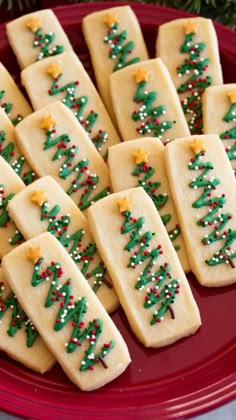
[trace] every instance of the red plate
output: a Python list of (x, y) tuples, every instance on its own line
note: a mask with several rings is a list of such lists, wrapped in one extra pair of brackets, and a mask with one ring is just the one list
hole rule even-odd
[[(201, 287), (192, 275), (188, 275), (190, 284), (201, 313), (203, 325), (194, 336), (180, 341), (166, 348), (154, 350), (145, 348), (137, 342), (128, 325), (124, 312), (120, 308), (112, 317), (126, 340), (132, 357), (132, 363), (123, 375), (100, 390), (90, 393), (80, 392), (67, 378), (58, 365), (50, 372), (42, 376), (26, 369), (0, 352), (0, 408), (13, 414), (36, 419), (102, 419), (107, 418), (122, 419), (126, 416), (130, 419), (146, 419), (150, 418), (167, 419), (186, 418), (212, 409), (236, 397), (236, 286), (232, 286), (218, 289), (209, 289)], [(80, 58), (91, 75), (92, 71), (88, 53), (81, 32), (81, 23), (83, 16), (93, 11), (110, 7), (117, 4), (106, 2), (59, 7), (54, 9)], [(189, 15), (181, 11), (132, 3), (132, 6), (141, 24), (150, 55), (154, 56), (155, 42), (158, 26), (167, 21)], [(236, 62), (236, 33), (220, 25), (215, 24), (218, 36), (225, 83), (235, 82)], [(4, 24), (0, 28), (0, 55), (2, 62), (19, 81), (19, 68), (6, 40)]]

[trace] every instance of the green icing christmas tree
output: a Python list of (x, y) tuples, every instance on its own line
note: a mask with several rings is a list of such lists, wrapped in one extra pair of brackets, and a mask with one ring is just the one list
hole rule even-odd
[[(10, 119), (10, 113), (12, 109), (13, 105), (11, 103), (3, 102), (2, 103), (3, 96), (4, 98), (5, 91), (3, 90), (1, 91), (0, 92), (0, 107), (4, 109), (4, 110)], [(21, 114), (16, 114), (18, 115), (14, 118), (10, 120), (15, 127), (23, 118)]]
[(34, 34), (34, 37), (33, 48), (39, 48), (40, 50), (37, 59), (40, 60), (44, 58), (52, 56), (63, 53), (64, 51), (64, 47), (60, 45), (56, 45), (54, 46), (52, 45), (55, 39), (55, 33), (51, 32), (49, 33), (43, 34), (42, 29), (42, 27), (40, 19), (35, 17), (31, 17), (28, 21), (26, 25)]
[[(155, 169), (148, 164), (148, 152), (141, 148), (138, 148), (133, 154), (136, 162), (136, 166), (132, 174), (134, 176), (138, 178), (138, 186), (142, 186), (147, 193), (152, 199), (158, 211), (160, 211), (166, 204), (169, 198), (167, 194), (156, 194), (156, 190), (161, 186), (161, 183), (157, 181), (152, 181), (152, 177), (155, 173)], [(168, 231), (171, 240), (174, 241), (179, 235), (181, 231), (179, 225), (176, 225), (174, 228)], [(171, 219), (171, 214), (166, 214), (161, 216), (162, 220), (165, 226)], [(180, 249), (179, 245), (174, 245), (176, 251)]]
[[(65, 96), (62, 101), (65, 105), (73, 111), (76, 117), (85, 130), (89, 135), (91, 140), (98, 151), (100, 152), (102, 144), (107, 142), (108, 138), (108, 134), (104, 130), (100, 129), (92, 137), (92, 130), (95, 123), (98, 119), (100, 115), (95, 111), (91, 109), (88, 113), (86, 110), (87, 105), (89, 104), (89, 100), (88, 96), (84, 95), (76, 97), (76, 89), (79, 85), (79, 81), (76, 81), (68, 83), (63, 86), (59, 86), (60, 79), (62, 78), (63, 74), (61, 67), (59, 63), (52, 63), (49, 67), (47, 73), (51, 75), (54, 79), (51, 89), (48, 90), (49, 95), (54, 96), (62, 92), (65, 92)], [(107, 157), (107, 153), (103, 157), (105, 160)]]
[[(42, 118), (42, 123), (45, 127), (46, 131), (46, 140), (44, 144), (44, 150), (46, 150), (55, 147), (56, 150), (54, 156), (52, 157), (52, 161), (61, 160), (64, 158), (64, 162), (61, 166), (59, 172), (59, 176), (64, 179), (65, 179), (73, 173), (74, 177), (68, 190), (66, 191), (69, 196), (81, 189), (80, 201), (77, 206), (82, 210), (86, 209), (94, 202), (108, 195), (110, 191), (110, 187), (108, 186), (96, 194), (91, 195), (97, 187), (100, 178), (94, 173), (90, 173), (89, 168), (89, 161), (86, 157), (78, 162), (77, 154), (78, 152), (78, 146), (73, 145), (69, 148), (70, 140), (70, 136), (67, 134), (63, 134), (55, 138), (56, 131), (54, 123), (50, 116)], [(47, 129), (47, 119), (49, 122), (49, 129)], [(46, 121), (46, 125), (44, 125), (44, 121)], [(76, 159), (76, 163), (72, 163), (75, 161)]]
[(202, 54), (206, 47), (205, 43), (201, 42), (194, 43), (194, 39), (199, 25), (195, 20), (189, 20), (184, 24), (185, 35), (185, 39), (179, 51), (185, 55), (189, 54), (189, 58), (185, 58), (184, 63), (177, 67), (177, 73), (180, 78), (188, 76), (185, 82), (181, 83), (177, 90), (178, 94), (182, 97), (181, 102), (183, 110), (186, 116), (191, 134), (201, 134), (203, 126), (202, 121), (202, 103), (201, 101), (202, 95), (207, 87), (211, 85), (212, 81), (212, 77), (205, 74), (210, 62), (209, 58), (204, 58)]
[[(11, 220), (8, 213), (7, 208), (9, 201), (13, 198), (15, 194), (11, 193), (7, 195), (5, 195), (4, 185), (0, 183), (0, 228), (7, 228), (8, 224)], [(22, 243), (23, 239), (22, 235), (21, 234), (17, 229), (13, 237), (9, 239), (9, 243), (12, 245), (18, 245)]]
[(109, 13), (105, 15), (104, 22), (109, 28), (103, 42), (108, 44), (110, 49), (109, 50), (108, 57), (114, 60), (116, 60), (116, 64), (114, 66), (113, 71), (115, 71), (140, 61), (140, 57), (135, 57), (129, 60), (127, 59), (129, 55), (133, 52), (134, 46), (134, 42), (130, 41), (126, 42), (127, 36), (127, 31), (125, 30), (119, 32), (119, 20), (117, 14)]
[(3, 298), (3, 294), (5, 286), (4, 282), (0, 282), (0, 321), (8, 311), (11, 311), (11, 316), (8, 328), (7, 333), (10, 337), (14, 337), (18, 330), (24, 327), (26, 335), (26, 343), (27, 347), (32, 347), (38, 335), (38, 333), (36, 329), (25, 313), (21, 308), (18, 303), (18, 301), (16, 297), (12, 291), (8, 292), (5, 298)]
[(13, 142), (9, 142), (4, 148), (4, 142), (6, 139), (6, 134), (4, 130), (0, 130), (0, 156), (2, 156), (11, 166), (18, 176), (20, 176), (24, 183), (27, 185), (33, 182), (35, 177), (35, 173), (31, 170), (26, 172), (24, 170), (24, 164), (25, 160), (23, 156), (20, 156), (16, 159), (14, 159), (15, 154), (14, 150), (15, 146)]
[(191, 146), (196, 152), (196, 145), (200, 150), (196, 153), (195, 151), (195, 157), (190, 160), (188, 167), (189, 170), (201, 171), (189, 185), (190, 188), (201, 189), (200, 197), (191, 205), (195, 208), (206, 207), (206, 215), (197, 221), (197, 225), (204, 227), (208, 226), (212, 226), (212, 231), (210, 234), (203, 236), (202, 243), (204, 246), (208, 246), (217, 241), (221, 241), (225, 244), (213, 255), (211, 259), (205, 261), (207, 265), (214, 266), (224, 263), (234, 264), (232, 260), (236, 257), (236, 252), (232, 251), (231, 246), (236, 239), (236, 231), (234, 231), (230, 228), (226, 228), (228, 222), (232, 219), (233, 215), (230, 213), (223, 213), (224, 206), (227, 200), (225, 194), (217, 195), (217, 186), (222, 182), (217, 178), (208, 176), (214, 168), (213, 164), (210, 162), (204, 161), (205, 153), (205, 146), (203, 141), (194, 140)]
[(131, 117), (134, 121), (142, 121), (141, 125), (135, 130), (142, 135), (147, 135), (159, 138), (161, 140), (165, 132), (170, 129), (175, 121), (160, 121), (158, 118), (166, 114), (166, 108), (164, 105), (152, 107), (158, 95), (157, 92), (147, 92), (146, 87), (148, 80), (148, 72), (140, 67), (134, 74), (134, 78), (138, 86), (135, 94), (132, 100), (138, 104), (142, 104), (138, 110), (134, 110)]
[(56, 237), (63, 246), (68, 249), (68, 253), (75, 262), (86, 279), (94, 279), (93, 290), (96, 294), (103, 282), (110, 288), (111, 286), (105, 278), (106, 269), (104, 264), (101, 260), (94, 268), (90, 269), (90, 267), (93, 263), (94, 258), (97, 253), (97, 248), (95, 243), (82, 244), (85, 231), (81, 228), (69, 234), (68, 233), (69, 228), (70, 230), (71, 218), (69, 214), (63, 215), (59, 217), (58, 214), (60, 211), (60, 206), (56, 205), (50, 210), (46, 195), (41, 199), (44, 200), (42, 206), (39, 200), (44, 192), (36, 190), (32, 195), (31, 199), (39, 205), (41, 205), (41, 220), (48, 220), (48, 226), (47, 230)]
[(122, 217), (123, 216), (124, 220), (120, 231), (122, 235), (130, 234), (129, 239), (124, 249), (132, 253), (129, 260), (127, 267), (135, 270), (139, 265), (144, 263), (145, 266), (139, 274), (135, 286), (136, 290), (143, 290), (147, 284), (151, 283), (152, 287), (146, 289), (147, 293), (144, 299), (144, 307), (149, 308), (159, 304), (158, 309), (154, 311), (150, 324), (153, 325), (158, 322), (161, 322), (166, 312), (170, 311), (172, 319), (174, 316), (174, 312), (171, 305), (174, 303), (175, 295), (179, 293), (179, 282), (171, 277), (169, 263), (165, 263), (156, 270), (154, 270), (154, 266), (156, 265), (159, 255), (163, 253), (161, 244), (153, 247), (151, 246), (151, 240), (155, 233), (148, 231), (142, 232), (145, 225), (145, 219), (143, 216), (137, 219), (132, 216), (132, 205), (130, 201), (126, 196), (123, 199), (118, 201)]
[[(34, 265), (34, 269), (31, 282), (33, 287), (38, 287), (42, 282), (47, 281), (49, 286), (49, 290), (45, 302), (45, 308), (49, 308), (56, 303), (58, 308), (57, 316), (54, 322), (54, 330), (59, 331), (69, 323), (73, 328), (66, 347), (68, 353), (72, 353), (81, 346), (83, 342), (87, 342), (88, 346), (84, 353), (84, 357), (81, 363), (80, 370), (83, 371), (88, 369), (93, 370), (95, 365), (100, 362), (105, 366), (105, 358), (115, 345), (114, 340), (103, 344), (99, 350), (95, 353), (97, 346), (97, 342), (103, 330), (103, 325), (101, 320), (97, 318), (90, 321), (86, 325), (84, 321), (84, 315), (87, 311), (88, 305), (85, 297), (81, 297), (79, 300), (75, 301), (72, 292), (72, 279), (67, 279), (63, 285), (61, 279), (63, 275), (63, 270), (61, 264), (53, 261), (46, 269), (41, 269), (44, 259), (40, 257)], [(51, 278), (51, 284), (49, 281)]]
[[(230, 99), (231, 103), (229, 109), (225, 115), (223, 119), (223, 121), (227, 122), (228, 123), (236, 122), (236, 89), (227, 93)], [(223, 140), (236, 140), (236, 124), (232, 127), (220, 134), (220, 138)], [(234, 141), (234, 144), (225, 148), (227, 154), (230, 161), (232, 161), (236, 159), (236, 141)], [(234, 173), (236, 176), (236, 169), (234, 169)]]

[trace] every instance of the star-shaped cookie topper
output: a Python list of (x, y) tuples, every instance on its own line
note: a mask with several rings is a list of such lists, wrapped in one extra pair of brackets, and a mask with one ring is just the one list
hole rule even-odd
[(142, 68), (138, 68), (133, 74), (135, 80), (137, 84), (143, 81), (146, 82), (148, 81), (148, 76), (149, 72)]
[(26, 27), (28, 27), (32, 32), (36, 32), (37, 30), (42, 28), (42, 26), (40, 18), (31, 17), (28, 21), (27, 20)]
[(142, 162), (144, 163), (148, 163), (148, 158), (149, 152), (148, 152), (145, 150), (141, 148), (138, 149), (132, 154), (135, 158), (136, 164), (138, 164)]
[(232, 89), (234, 90), (227, 92), (227, 96), (228, 96), (231, 102), (231, 103), (235, 103), (236, 101), (236, 89)]
[(59, 62), (54, 62), (49, 65), (47, 69), (47, 73), (53, 77), (55, 80), (59, 75), (63, 74), (63, 71)]
[(45, 201), (48, 201), (48, 198), (44, 190), (36, 190), (32, 193), (31, 197), (31, 201), (32, 201), (37, 204), (37, 205), (41, 207)]
[(51, 115), (47, 115), (49, 116), (42, 117), (41, 120), (40, 124), (40, 128), (44, 129), (48, 131), (52, 130), (52, 128), (56, 125), (56, 121), (54, 120), (53, 119)]
[(43, 258), (43, 254), (42, 254), (40, 246), (32, 247), (30, 246), (28, 249), (27, 254), (26, 252), (26, 257), (31, 260), (35, 265), (41, 257), (42, 258)]
[(115, 24), (119, 23), (118, 15), (115, 13), (107, 13), (104, 18), (103, 22), (110, 28), (112, 28)]
[(206, 150), (205, 141), (201, 139), (195, 138), (190, 144), (190, 150), (191, 148), (196, 156), (199, 152), (206, 152)]
[(200, 25), (199, 22), (198, 22), (194, 20), (191, 19), (189, 20), (183, 24), (183, 27), (186, 35), (191, 34), (189, 33), (193, 33), (196, 34), (199, 26)]
[(121, 213), (125, 211), (127, 211), (131, 212), (132, 210), (132, 203), (126, 196), (124, 197), (120, 200), (117, 201), (117, 204)]

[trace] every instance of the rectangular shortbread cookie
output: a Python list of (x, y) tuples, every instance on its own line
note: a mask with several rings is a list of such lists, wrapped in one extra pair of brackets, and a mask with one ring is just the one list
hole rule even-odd
[(112, 312), (118, 307), (119, 303), (117, 296), (108, 275), (104, 264), (98, 252), (92, 236), (90, 232), (87, 220), (84, 215), (70, 198), (53, 178), (48, 176), (39, 179), (12, 198), (7, 208), (9, 214), (25, 239), (30, 239), (44, 232), (48, 231), (56, 237), (65, 248), (76, 264), (107, 311)]
[(212, 20), (200, 17), (194, 18), (185, 18), (173, 20), (159, 26), (158, 34), (156, 42), (156, 55), (161, 58), (167, 67), (179, 96), (190, 130), (192, 134), (202, 134), (202, 117), (201, 100), (202, 94), (208, 86), (222, 84), (223, 80), (218, 47), (218, 41)]
[(178, 258), (159, 215), (153, 202), (142, 187), (138, 187), (115, 193), (94, 204), (88, 211), (89, 224), (99, 250), (105, 262), (111, 276), (119, 298), (130, 325), (137, 338), (147, 347), (159, 347), (167, 345), (192, 334), (198, 329), (201, 324), (198, 308)]
[(107, 166), (102, 158), (91, 143), (87, 134), (71, 111), (65, 105), (60, 102), (56, 102), (46, 106), (40, 110), (33, 113), (16, 126), (16, 130), (17, 142), (20, 149), (38, 176), (42, 177), (46, 175), (51, 175), (75, 202), (81, 210), (85, 210), (95, 201), (109, 194), (110, 190), (110, 183), (109, 174)]
[(106, 158), (107, 148), (119, 142), (119, 137), (112, 123), (108, 113), (101, 99), (88, 74), (79, 59), (74, 52), (70, 51), (63, 54), (57, 57), (50, 57), (30, 66), (21, 73), (21, 79), (31, 101), (34, 110), (38, 110), (46, 105), (56, 101), (62, 101), (75, 115), (78, 120), (87, 132), (93, 144), (103, 157)]
[(11, 122), (15, 125), (25, 117), (31, 113), (32, 109), (30, 105), (16, 84), (12, 77), (8, 71), (0, 61), (0, 107), (5, 111)]
[(111, 182), (113, 191), (117, 192), (137, 186), (142, 186), (152, 199), (160, 215), (179, 258), (184, 271), (189, 273), (190, 267), (184, 242), (175, 207), (171, 194), (171, 192), (166, 172), (164, 158), (164, 146), (159, 139), (147, 138), (128, 141), (109, 148), (108, 161), (110, 172)]
[(25, 184), (6, 161), (0, 156), (0, 259), (9, 252), (23, 240), (22, 236), (16, 227), (13, 221), (11, 220), (7, 210), (7, 206), (9, 202), (15, 194), (25, 188)]
[(236, 176), (236, 83), (227, 84), (216, 86), (212, 86), (206, 89), (202, 97), (203, 111), (203, 128), (204, 134), (218, 134), (221, 140), (231, 164), (231, 165)]
[(148, 58), (148, 53), (137, 17), (130, 6), (125, 6), (115, 7), (91, 13), (83, 18), (82, 25), (83, 34), (89, 50), (99, 92), (109, 112), (112, 108), (112, 104), (110, 96), (109, 83), (110, 75), (114, 72), (137, 62), (147, 60)]
[(148, 136), (157, 137), (164, 143), (177, 137), (190, 134), (178, 97), (177, 93), (167, 69), (162, 60), (158, 58), (137, 63), (127, 67), (112, 74), (110, 78), (110, 86), (114, 112), (123, 141), (132, 140), (141, 137)]
[(0, 154), (10, 165), (16, 173), (16, 174), (20, 176), (24, 183), (27, 184), (31, 183), (35, 178), (35, 173), (30, 167), (24, 156), (23, 157), (18, 147), (16, 141), (15, 129), (11, 122), (2, 108), (0, 108)]
[(49, 56), (54, 56), (68, 50), (72, 50), (72, 46), (68, 38), (56, 16), (52, 10), (46, 9), (27, 14), (12, 21), (6, 25), (6, 30), (9, 43), (18, 61), (20, 68), (22, 69), (37, 61)]
[(35, 327), (30, 320), (19, 304), (17, 298), (10, 288), (5, 278), (2, 268), (0, 268), (0, 349), (7, 353), (12, 358), (23, 364), (29, 368), (38, 372), (44, 373), (50, 369), (55, 364), (55, 359), (51, 352), (47, 348), (37, 331)]
[(191, 269), (202, 286), (217, 287), (235, 283), (236, 279), (235, 265), (236, 261), (236, 216), (235, 212), (236, 194), (236, 181), (231, 166), (219, 137), (215, 135), (201, 135), (178, 139), (167, 146), (165, 150), (166, 165), (173, 197), (175, 202), (188, 253)]
[(3, 271), (11, 287), (16, 294), (22, 306), (27, 312), (43, 339), (70, 379), (82, 390), (90, 391), (104, 385), (118, 376), (126, 369), (130, 362), (130, 356), (126, 345), (121, 335), (113, 322), (66, 251), (56, 238), (48, 232), (46, 232), (26, 242), (4, 257), (2, 264)]

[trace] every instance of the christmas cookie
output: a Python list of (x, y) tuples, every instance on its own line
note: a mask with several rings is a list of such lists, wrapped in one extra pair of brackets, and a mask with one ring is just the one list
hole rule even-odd
[(14, 196), (8, 206), (8, 212), (25, 239), (29, 239), (47, 231), (54, 235), (65, 248), (76, 264), (108, 312), (112, 311), (118, 307), (119, 303), (117, 296), (108, 275), (104, 264), (100, 257), (89, 229), (87, 220), (83, 214), (74, 203), (54, 179), (48, 175), (36, 181), (19, 193)]
[(34, 181), (35, 173), (31, 169), (25, 159), (20, 152), (16, 143), (15, 129), (11, 122), (2, 108), (0, 108), (0, 154), (11, 166), (14, 170), (21, 178), (26, 185)]
[(235, 212), (236, 192), (235, 177), (221, 141), (217, 135), (201, 135), (178, 139), (167, 146), (165, 150), (166, 165), (171, 187), (187, 249), (191, 268), (197, 279), (204, 286), (217, 287), (235, 283), (236, 279), (236, 216)]
[(201, 321), (197, 305), (192, 295), (189, 285), (165, 228), (153, 202), (142, 187), (138, 187), (115, 193), (90, 207), (88, 214), (90, 227), (101, 255), (102, 255), (111, 276), (121, 303), (131, 327), (139, 340), (147, 347), (159, 347), (167, 345), (192, 334), (200, 327)]
[(8, 40), (15, 54), (21, 69), (23, 69), (36, 61), (44, 59), (46, 57), (58, 55), (68, 50), (72, 50), (71, 44), (68, 38), (53, 11), (49, 9), (28, 14), (18, 18), (10, 22), (6, 25), (6, 29)]
[(0, 259), (6, 254), (12, 250), (17, 245), (22, 242), (23, 238), (21, 234), (18, 230), (13, 222), (10, 218), (7, 209), (8, 204), (15, 194), (25, 188), (25, 184), (6, 161), (0, 156)]
[(107, 148), (119, 142), (119, 137), (102, 102), (98, 93), (78, 57), (72, 52), (68, 52), (56, 57), (50, 57), (27, 68), (21, 73), (22, 82), (28, 93), (34, 109), (37, 110), (48, 104), (57, 101), (62, 101), (68, 108), (72, 110), (77, 119), (87, 132), (93, 144), (103, 157), (106, 158)]
[(192, 134), (202, 134), (202, 103), (201, 98), (204, 91), (208, 86), (222, 84), (222, 73), (219, 55), (217, 38), (212, 20), (200, 17), (188, 18), (174, 20), (170, 22), (160, 25), (156, 43), (156, 55), (161, 58), (167, 67), (179, 96), (190, 130)]
[(135, 63), (148, 59), (148, 54), (139, 23), (133, 11), (130, 6), (120, 6), (92, 13), (88, 15), (83, 19), (82, 26), (83, 33), (89, 50), (99, 91), (103, 100), (110, 113), (112, 106), (109, 87), (109, 79), (111, 74), (116, 71)]
[(175, 89), (167, 70), (161, 59), (152, 59), (129, 66), (112, 74), (110, 78), (111, 95), (113, 104), (114, 111), (119, 129), (123, 140), (132, 140), (141, 137), (148, 136), (157, 137), (164, 143), (177, 137), (189, 134), (189, 130)]
[(60, 102), (55, 102), (30, 115), (17, 125), (16, 130), (18, 145), (26, 158), (39, 177), (50, 175), (60, 184), (63, 189), (73, 200), (81, 210), (86, 210), (92, 203), (109, 194), (110, 190), (110, 183), (108, 169), (102, 158), (91, 143), (87, 134), (80, 124), (75, 116), (65, 105)]
[[(203, 106), (203, 129), (205, 134), (218, 134), (222, 142), (236, 176), (236, 83), (234, 84), (226, 84), (218, 86), (213, 86), (206, 89), (202, 98)], [(217, 105), (217, 113), (216, 110), (216, 103)]]
[(113, 322), (66, 251), (56, 238), (48, 232), (46, 232), (26, 242), (4, 257), (2, 264), (4, 273), (12, 289), (20, 298), (20, 302), (39, 332), (46, 344), (71, 380), (83, 390), (90, 391), (104, 385), (121, 374), (130, 363), (130, 356), (126, 345), (121, 335)]
[(29, 368), (38, 372), (43, 373), (49, 370), (55, 364), (55, 359), (51, 352), (49, 351), (39, 335), (35, 327), (21, 307), (16, 296), (10, 288), (4, 275), (2, 268), (0, 268), (0, 350), (4, 351), (12, 358), (23, 364)]
[(14, 126), (26, 116), (30, 114), (32, 111), (31, 107), (16, 84), (12, 77), (8, 71), (0, 61), (0, 107), (4, 110)]
[(130, 188), (138, 186), (142, 186), (152, 199), (160, 215), (179, 258), (182, 266), (185, 272), (190, 272), (190, 267), (184, 242), (171, 193), (164, 163), (164, 146), (159, 139), (147, 138), (125, 142), (118, 145), (114, 146), (109, 149), (108, 159), (112, 188), (114, 192), (118, 192)]

